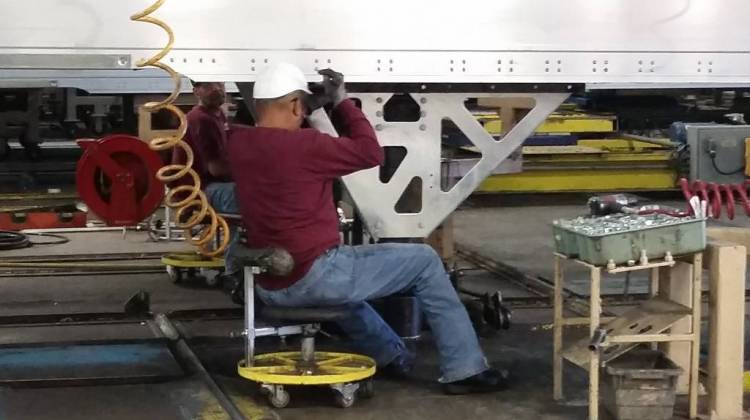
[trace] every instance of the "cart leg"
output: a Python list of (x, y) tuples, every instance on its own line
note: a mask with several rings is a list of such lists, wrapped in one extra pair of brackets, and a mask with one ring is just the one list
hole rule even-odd
[(692, 278), (693, 284), (692, 309), (693, 309), (691, 330), (693, 337), (691, 348), (690, 376), (689, 389), (689, 416), (691, 420), (697, 418), (698, 412), (699, 365), (701, 317), (702, 293), (702, 254), (698, 253), (693, 255), (693, 263)]
[(561, 354), (563, 343), (563, 300), (562, 291), (564, 283), (564, 272), (563, 261), (559, 256), (555, 256), (554, 277), (554, 312), (553, 335), (553, 399), (560, 402), (563, 398), (562, 380), (563, 376), (563, 362)]
[[(592, 351), (590, 355), (589, 378), (589, 420), (598, 420), (599, 404), (599, 369), (600, 359), (598, 351)], [(591, 274), (590, 309), (590, 337), (593, 338), (595, 331), (599, 328), (601, 309), (600, 291), (601, 269), (597, 267), (591, 267)]]
[[(650, 270), (650, 278), (649, 295), (652, 299), (657, 296), (659, 292), (659, 278), (660, 268), (656, 267)], [(658, 350), (658, 343), (651, 343), (650, 345), (651, 349), (655, 351)]]

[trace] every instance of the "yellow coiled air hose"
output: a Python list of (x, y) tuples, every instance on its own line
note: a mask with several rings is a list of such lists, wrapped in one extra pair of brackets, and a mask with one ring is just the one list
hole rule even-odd
[[(206, 256), (213, 257), (223, 253), (229, 242), (229, 230), (226, 220), (217, 214), (208, 202), (205, 194), (201, 189), (201, 180), (193, 168), (194, 156), (192, 149), (183, 139), (187, 129), (186, 116), (174, 103), (180, 92), (181, 84), (181, 75), (168, 65), (160, 61), (172, 50), (174, 42), (174, 33), (167, 24), (151, 15), (161, 7), (166, 0), (158, 0), (142, 11), (131, 16), (130, 20), (157, 25), (168, 34), (168, 42), (160, 51), (151, 57), (137, 62), (137, 67), (153, 67), (161, 69), (170, 75), (175, 85), (171, 94), (161, 102), (150, 102), (143, 105), (146, 112), (153, 113), (165, 109), (177, 116), (179, 120), (179, 127), (175, 135), (155, 138), (148, 143), (151, 149), (159, 152), (177, 147), (183, 150), (186, 156), (186, 164), (170, 164), (163, 167), (157, 172), (156, 177), (166, 184), (180, 179), (186, 176), (192, 178), (192, 185), (181, 185), (169, 190), (165, 198), (165, 205), (176, 211), (177, 226), (187, 232), (186, 236), (192, 244), (198, 247), (200, 253)], [(222, 235), (222, 240), (215, 249), (211, 250), (211, 242), (220, 231)], [(209, 223), (203, 225), (196, 237), (191, 236), (192, 228), (203, 223), (207, 216)], [(185, 222), (181, 221), (183, 217), (190, 209), (191, 215)], [(178, 202), (177, 195), (188, 194)]]

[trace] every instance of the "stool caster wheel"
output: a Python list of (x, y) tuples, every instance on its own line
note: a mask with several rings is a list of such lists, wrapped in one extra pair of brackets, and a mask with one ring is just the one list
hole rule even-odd
[(269, 403), (272, 406), (279, 409), (284, 408), (289, 404), (290, 400), (290, 396), (288, 392), (284, 389), (282, 385), (272, 385), (263, 384), (261, 387), (261, 393), (266, 395)]
[(166, 266), (166, 271), (170, 279), (174, 284), (178, 284), (182, 282), (183, 278), (183, 274), (181, 270), (179, 268), (172, 266)]
[(214, 287), (214, 288), (222, 286), (223, 281), (221, 273), (213, 272), (213, 273), (208, 270), (200, 270), (205, 279), (205, 284), (209, 287)]
[(348, 383), (344, 384), (335, 384), (330, 386), (335, 391), (334, 400), (336, 405), (341, 408), (348, 408), (352, 406), (356, 400), (357, 391), (360, 387), (360, 384), (354, 383)]
[(274, 407), (279, 409), (284, 408), (288, 405), (290, 401), (290, 397), (288, 391), (282, 390), (274, 394), (269, 394), (268, 399), (270, 404)]
[(343, 408), (347, 408), (352, 407), (356, 399), (354, 394), (347, 396), (337, 392), (335, 395), (335, 403), (338, 407)]
[(363, 381), (359, 383), (359, 387), (357, 391), (357, 396), (365, 399), (369, 399), (374, 397), (374, 384), (371, 378)]

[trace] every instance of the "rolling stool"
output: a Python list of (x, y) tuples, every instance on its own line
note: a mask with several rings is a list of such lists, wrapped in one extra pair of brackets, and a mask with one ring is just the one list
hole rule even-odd
[(368, 398), (373, 395), (372, 377), (375, 373), (376, 365), (374, 360), (365, 356), (347, 353), (319, 352), (315, 350), (315, 335), (320, 329), (320, 322), (336, 321), (350, 315), (351, 311), (348, 306), (326, 307), (278, 307), (264, 306), (258, 315), (265, 320), (277, 323), (302, 325), (302, 339), (300, 351), (272, 353), (259, 355), (254, 354), (255, 344), (254, 275), (265, 273), (282, 276), (290, 274), (293, 267), (293, 259), (289, 253), (280, 249), (253, 249), (243, 248), (236, 255), (245, 268), (245, 324), (246, 346), (245, 358), (238, 363), (238, 375), (260, 384), (261, 391), (267, 395), (270, 404), (277, 408), (287, 407), (290, 397), (284, 386), (290, 385), (303, 386), (327, 386), (334, 390), (336, 404), (343, 408), (353, 406), (357, 395)]

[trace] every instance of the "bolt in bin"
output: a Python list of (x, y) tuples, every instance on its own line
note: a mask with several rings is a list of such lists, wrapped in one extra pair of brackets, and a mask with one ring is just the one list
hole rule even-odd
[(661, 352), (647, 349), (636, 349), (610, 362), (603, 368), (602, 387), (602, 395), (605, 408), (618, 420), (671, 420), (673, 416), (677, 380), (683, 370)]

